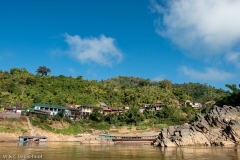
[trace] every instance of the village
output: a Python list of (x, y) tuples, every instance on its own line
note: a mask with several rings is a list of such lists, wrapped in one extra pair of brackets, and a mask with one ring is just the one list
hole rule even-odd
[[(17, 104), (16, 106), (10, 106), (2, 107), (1, 111), (0, 112), (0, 117), (5, 118), (19, 118), (22, 114), (27, 113), (38, 114), (42, 114), (52, 116), (57, 115), (59, 112), (64, 111), (64, 115), (65, 117), (69, 117), (71, 119), (82, 119), (86, 117), (89, 117), (93, 110), (93, 109), (98, 107), (102, 109), (101, 113), (104, 115), (118, 113), (116, 114), (120, 114), (125, 111), (129, 110), (129, 106), (109, 107), (103, 102), (101, 102), (97, 105), (83, 105), (67, 104), (64, 106), (45, 104), (36, 104), (32, 107), (25, 110), (23, 104), (21, 105)], [(143, 111), (147, 111), (156, 112), (162, 109), (162, 104), (160, 100), (158, 100), (154, 105), (149, 104), (145, 104), (141, 107), (139, 109), (140, 114), (145, 112)], [(196, 102), (194, 103), (189, 100), (187, 100), (184, 105), (190, 107), (200, 110), (201, 109), (203, 105), (200, 103)], [(212, 104), (215, 102), (213, 101), (209, 101), (204, 104), (205, 105)], [(179, 108), (182, 105), (178, 105)]]

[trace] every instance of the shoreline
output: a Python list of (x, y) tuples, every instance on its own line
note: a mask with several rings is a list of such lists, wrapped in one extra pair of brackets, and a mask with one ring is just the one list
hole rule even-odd
[[(47, 131), (41, 129), (36, 127), (34, 127), (35, 136), (46, 136), (47, 138), (47, 142), (79, 142), (82, 144), (93, 144), (91, 143), (98, 144), (106, 144), (114, 142), (108, 139), (104, 139), (100, 138), (100, 134), (99, 134), (101, 131), (96, 130), (91, 134), (87, 136), (77, 137), (74, 136), (76, 135), (69, 135), (57, 134)], [(140, 131), (136, 130), (132, 130), (130, 131), (123, 127), (116, 132), (116, 131), (110, 132), (108, 135), (125, 136), (140, 136), (153, 135), (157, 135), (160, 133), (159, 132), (151, 130)], [(9, 142), (19, 142), (19, 136), (23, 136), (19, 133), (10, 133), (0, 132), (0, 143)], [(29, 134), (23, 134), (26, 136)]]

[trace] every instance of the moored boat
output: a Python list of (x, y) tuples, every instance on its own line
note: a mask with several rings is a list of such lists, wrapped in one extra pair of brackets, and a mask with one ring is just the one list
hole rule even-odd
[(131, 141), (129, 142), (133, 141), (131, 142), (138, 141), (144, 141), (142, 142), (147, 141), (153, 141), (157, 139), (158, 135), (155, 135), (151, 136), (114, 136), (116, 137), (111, 140), (114, 141)]
[(46, 142), (47, 141), (47, 137), (45, 136), (19, 136), (19, 141), (22, 142)]

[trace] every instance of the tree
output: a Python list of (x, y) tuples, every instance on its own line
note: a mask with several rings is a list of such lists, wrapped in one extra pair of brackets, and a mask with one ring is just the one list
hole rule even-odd
[(96, 109), (95, 107), (90, 115), (90, 119), (97, 122), (102, 122), (104, 119), (104, 115), (102, 114), (103, 108), (99, 107), (96, 107)]
[(224, 104), (235, 106), (239, 106), (240, 104), (240, 89), (238, 89), (236, 84), (231, 84), (233, 85), (228, 84), (224, 85), (231, 90), (230, 94), (222, 99), (221, 101), (216, 104), (219, 105), (226, 105)]
[(143, 114), (139, 112), (139, 108), (137, 107), (132, 107), (126, 112), (125, 113), (124, 118), (127, 123), (128, 124), (132, 124), (136, 125), (140, 122), (144, 120), (144, 116)]
[(170, 81), (166, 79), (163, 80), (159, 82), (159, 86), (160, 88), (164, 88), (167, 89), (172, 87), (172, 85), (171, 81)]
[(36, 72), (39, 74), (41, 74), (41, 76), (46, 76), (50, 71), (51, 73), (51, 70), (45, 66), (39, 66), (39, 67)]

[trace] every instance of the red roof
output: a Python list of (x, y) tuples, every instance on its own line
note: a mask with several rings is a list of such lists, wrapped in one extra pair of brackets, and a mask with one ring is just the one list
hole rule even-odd
[(13, 109), (13, 107), (11, 106), (6, 106), (5, 109)]
[(103, 111), (112, 111), (112, 110), (106, 107), (103, 107)]

